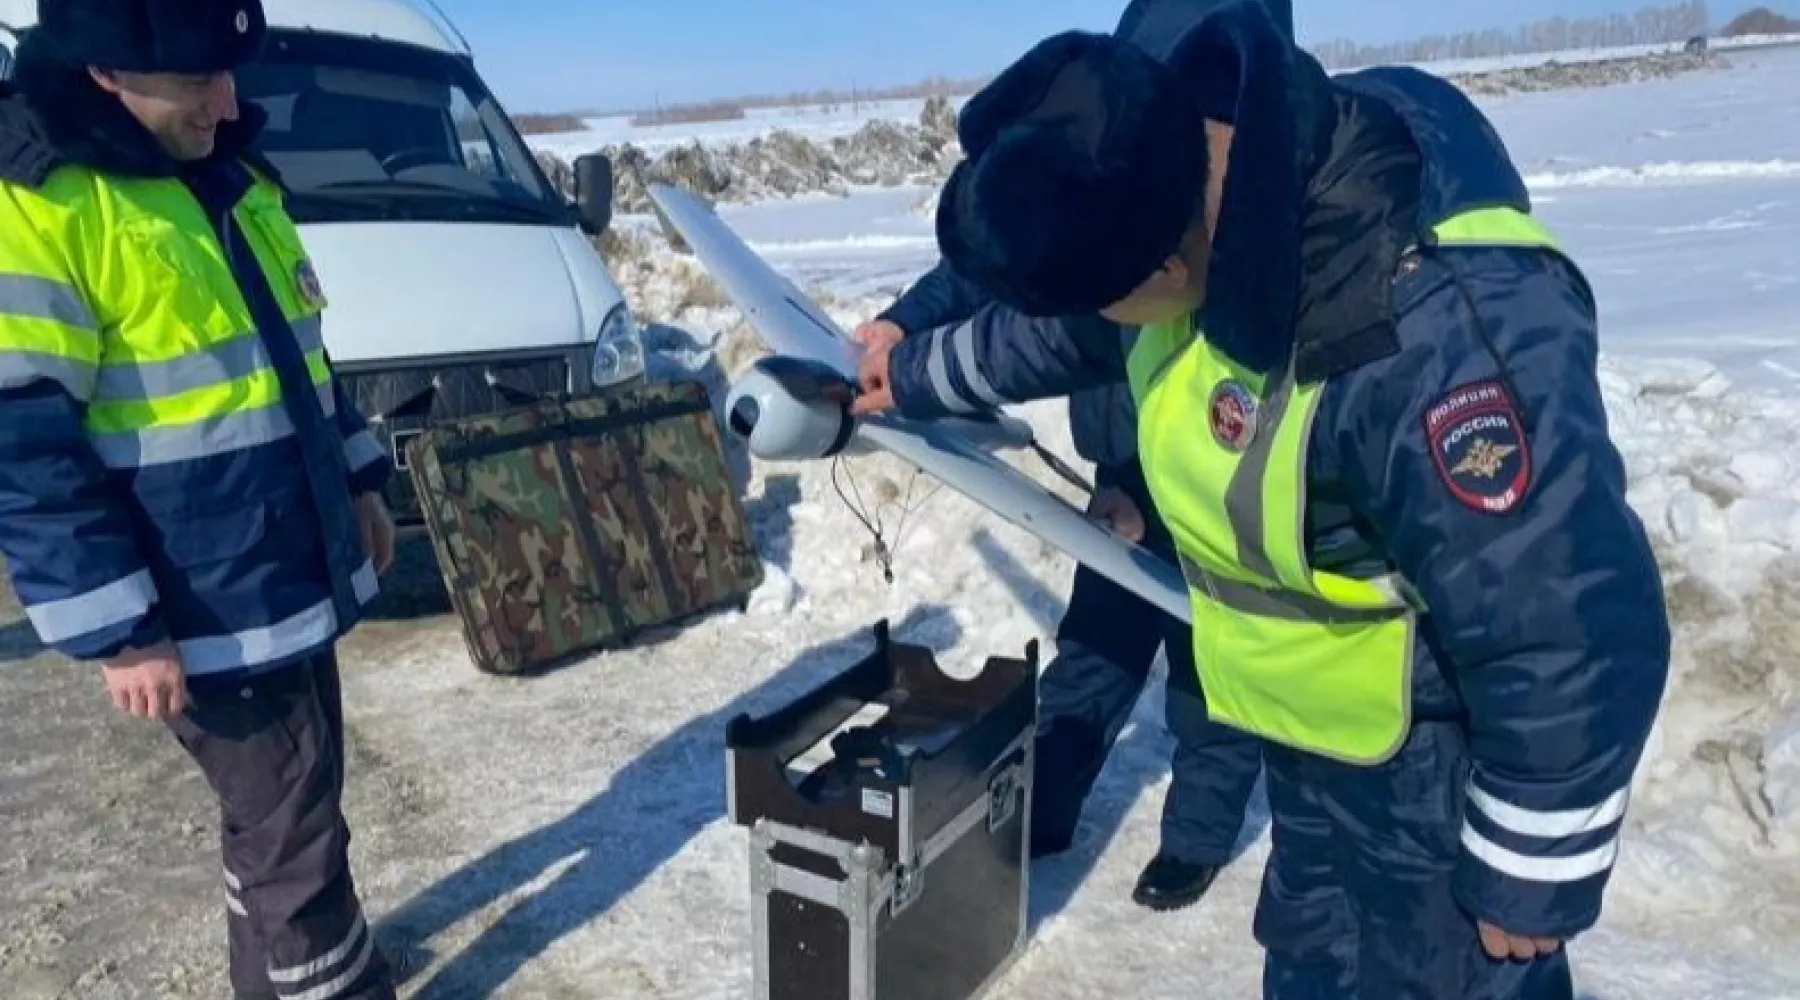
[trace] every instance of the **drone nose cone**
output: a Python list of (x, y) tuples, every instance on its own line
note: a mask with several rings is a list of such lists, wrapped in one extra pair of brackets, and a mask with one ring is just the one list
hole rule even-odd
[(759, 363), (733, 387), (725, 408), (730, 431), (747, 442), (752, 453), (767, 460), (785, 461), (829, 457), (846, 447), (855, 425), (844, 405), (815, 390), (817, 386), (803, 379), (796, 381), (790, 369)]

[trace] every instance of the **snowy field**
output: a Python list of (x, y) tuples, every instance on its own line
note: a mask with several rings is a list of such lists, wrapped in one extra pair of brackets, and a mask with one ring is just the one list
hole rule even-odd
[[(743, 119), (712, 122), (642, 126), (633, 124), (630, 115), (589, 118), (584, 131), (545, 134), (526, 137), (534, 149), (556, 153), (567, 159), (609, 145), (630, 143), (653, 153), (698, 141), (708, 144), (741, 143), (780, 128), (817, 141), (853, 133), (869, 121), (882, 119), (917, 121), (926, 101), (922, 99), (850, 102), (832, 106), (818, 105), (749, 109)], [(959, 108), (961, 97), (952, 100)]]
[[(472, 669), (452, 618), (396, 581), (394, 604), (344, 648), (356, 872), (384, 942), (410, 966), (404, 997), (437, 1000), (741, 1000), (751, 995), (745, 832), (725, 822), (723, 724), (738, 712), (764, 713), (864, 654), (872, 622), (890, 617), (902, 640), (927, 643), (958, 674), (1052, 634), (1072, 569), (1066, 559), (894, 463), (873, 457), (845, 465), (864, 500), (894, 496), (881, 518), (897, 551), (892, 586), (866, 556), (868, 535), (834, 489), (828, 465), (755, 465), (744, 491), (770, 577), (743, 614), (718, 615), (653, 646), (600, 656), (530, 681), (489, 678)], [(1589, 272), (1602, 302), (1607, 401), (1632, 473), (1632, 497), (1662, 552), (1678, 631), (1676, 677), (1633, 802), (1629, 831), (1601, 927), (1572, 946), (1583, 998), (1594, 1000), (1797, 999), (1800, 995), (1800, 502), (1800, 107), (1800, 49), (1734, 53), (1735, 69), (1626, 86), (1485, 101), (1554, 226)], [(203, 782), (163, 732), (117, 716), (93, 673), (38, 652), (15, 604), (0, 604), (0, 994), (11, 1000), (208, 1000), (226, 994), (215, 812)], [(1260, 802), (1244, 831), (1242, 853), (1199, 907), (1159, 916), (1129, 903), (1130, 885), (1153, 850), (1170, 749), (1154, 684), (1110, 761), (1072, 853), (1032, 868), (1031, 948), (994, 994), (995, 1000), (1201, 1000), (1257, 996), (1260, 955), (1248, 927), (1268, 838)], [(923, 189), (891, 189), (725, 209), (728, 218), (800, 283), (829, 289), (842, 322), (864, 319), (935, 259)], [(735, 311), (713, 308), (663, 316), (684, 263), (663, 254), (652, 273), (628, 278), (634, 300), (653, 316), (660, 371), (702, 377), (717, 391), (741, 358)], [(1060, 404), (1020, 407), (1052, 450), (1073, 457)]]
[[(648, 126), (634, 125), (629, 114), (588, 118), (582, 131), (543, 134), (527, 137), (532, 148), (557, 155), (567, 160), (609, 145), (631, 143), (654, 155), (697, 141), (710, 145), (744, 142), (780, 128), (819, 142), (852, 134), (869, 121), (881, 119), (916, 122), (925, 103), (923, 98), (749, 109), (741, 120)], [(1450, 59), (1418, 64), (1441, 74), (1475, 73), (1524, 68), (1554, 62), (1572, 64), (1682, 51), (1682, 43), (1567, 50), (1477, 59)], [(1716, 52), (1800, 43), (1800, 36), (1759, 35), (1709, 41)], [(959, 108), (965, 96), (952, 97), (952, 106)]]

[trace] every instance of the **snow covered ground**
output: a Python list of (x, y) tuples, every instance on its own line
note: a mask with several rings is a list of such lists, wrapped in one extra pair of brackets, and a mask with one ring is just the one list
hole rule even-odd
[[(1052, 635), (1072, 569), (1066, 559), (892, 461), (867, 457), (845, 466), (866, 504), (890, 496), (881, 518), (897, 557), (890, 586), (867, 555), (868, 536), (821, 465), (755, 465), (745, 492), (770, 577), (745, 612), (715, 616), (653, 646), (600, 656), (540, 678), (504, 681), (473, 671), (453, 620), (428, 600), (398, 603), (344, 649), (356, 870), (383, 940), (413, 967), (403, 995), (420, 1000), (738, 999), (751, 996), (745, 833), (725, 822), (723, 724), (738, 712), (764, 713), (862, 655), (874, 620), (890, 617), (902, 640), (929, 643), (955, 673)], [(1607, 402), (1632, 474), (1632, 495), (1661, 551), (1678, 628), (1677, 676), (1634, 799), (1628, 838), (1601, 926), (1573, 946), (1583, 996), (1597, 1000), (1783, 1000), (1800, 992), (1800, 495), (1800, 168), (1800, 49), (1734, 54), (1734, 70), (1597, 90), (1484, 101), (1528, 173), (1546, 218), (1591, 273), (1603, 306)], [(15, 605), (0, 603), (0, 979), (9, 1000), (183, 1000), (224, 995), (215, 815), (205, 786), (165, 735), (116, 716), (93, 675), (37, 651)], [(1200, 907), (1156, 916), (1129, 903), (1130, 884), (1153, 851), (1170, 747), (1154, 684), (1108, 766), (1072, 854), (1033, 867), (1031, 949), (995, 992), (996, 1000), (1193, 999), (1256, 996), (1260, 956), (1248, 929), (1268, 837), (1260, 803), (1244, 830), (1243, 853)], [(922, 189), (891, 189), (725, 209), (728, 218), (798, 281), (831, 290), (842, 322), (865, 318), (935, 258)], [(694, 308), (653, 328), (662, 373), (691, 372), (719, 390), (741, 353), (732, 309)], [(627, 277), (632, 296), (653, 315), (679, 299), (680, 262), (664, 257), (652, 273)], [(1052, 450), (1072, 458), (1061, 405), (1020, 407)]]

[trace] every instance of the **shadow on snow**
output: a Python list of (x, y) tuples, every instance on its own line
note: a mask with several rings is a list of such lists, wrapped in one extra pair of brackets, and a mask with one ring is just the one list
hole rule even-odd
[[(696, 836), (726, 815), (725, 726), (737, 714), (765, 715), (852, 665), (874, 649), (873, 635), (863, 631), (805, 651), (773, 678), (714, 710), (689, 720), (618, 772), (606, 790), (566, 817), (495, 849), (425, 889), (381, 921), (380, 936), (395, 955), (418, 953), (430, 938), (536, 880), (569, 859), (582, 856), (540, 889), (513, 907), (416, 989), (413, 1000), (477, 1000), (491, 996), (522, 968), (561, 939), (600, 917), (678, 854)], [(961, 630), (947, 608), (925, 604), (892, 625), (895, 639), (942, 650), (956, 643)]]

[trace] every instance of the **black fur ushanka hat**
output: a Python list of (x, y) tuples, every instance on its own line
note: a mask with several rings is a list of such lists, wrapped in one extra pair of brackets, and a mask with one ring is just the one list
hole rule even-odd
[(39, 0), (38, 23), (30, 32), (42, 53), (64, 64), (130, 72), (206, 74), (232, 70), (253, 59), (260, 50), (266, 31), (266, 18), (260, 0)]

